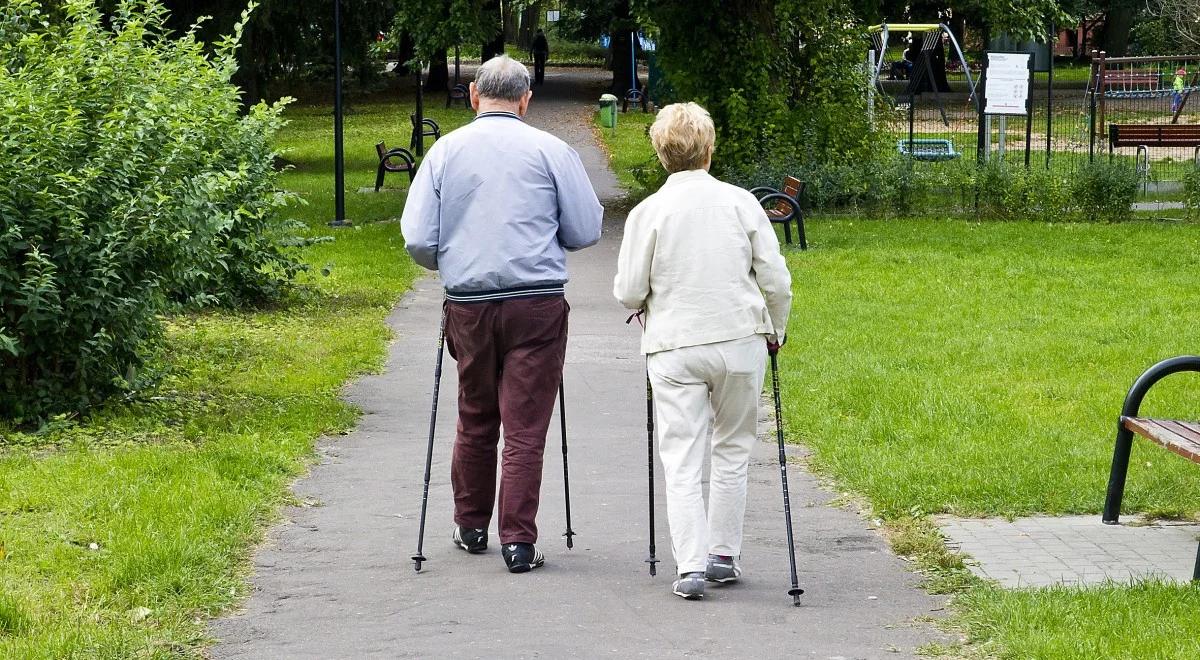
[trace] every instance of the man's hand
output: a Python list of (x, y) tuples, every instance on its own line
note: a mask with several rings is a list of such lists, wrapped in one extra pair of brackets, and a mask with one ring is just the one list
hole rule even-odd
[(767, 346), (768, 354), (773, 356), (777, 354), (784, 344), (786, 344), (786, 336), (781, 343), (777, 340), (767, 339)]

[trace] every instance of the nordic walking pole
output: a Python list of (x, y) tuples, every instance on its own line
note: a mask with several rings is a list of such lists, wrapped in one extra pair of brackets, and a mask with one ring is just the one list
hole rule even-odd
[(573, 536), (577, 534), (572, 530), (571, 517), (568, 458), (567, 433), (567, 426), (565, 418), (565, 397), (563, 381), (560, 379), (559, 395), (560, 413), (564, 482), (564, 495), (566, 519), (566, 530), (563, 535), (566, 539), (568, 549), (573, 548)]
[(419, 573), (422, 568), (422, 563), (427, 560), (423, 553), (423, 540), (424, 536), (434, 442), (438, 403), (443, 360), (446, 325), (446, 309), (443, 305), (437, 345), (437, 352), (429, 429), (428, 441), (420, 519), (417, 551), (411, 558), (414, 563), (414, 570)]
[(785, 451), (781, 401), (778, 368), (777, 349), (770, 352), (777, 437), (786, 527), (791, 584), (788, 594), (793, 597), (793, 603), (796, 607), (801, 605), (800, 596), (805, 591), (799, 587), (796, 563), (792, 520)]
[(654, 459), (654, 409), (652, 389), (648, 368), (647, 367), (646, 378), (648, 460), (648, 495), (649, 555), (645, 562), (649, 564), (649, 575), (656, 576), (656, 565), (659, 561), (656, 557), (655, 526)]
[[(654, 407), (652, 390), (647, 357), (646, 376), (647, 430), (648, 450), (648, 495), (649, 555), (645, 562), (649, 564), (649, 575), (656, 576), (656, 565), (659, 561), (656, 557), (654, 489)], [(641, 316), (645, 310), (639, 310), (629, 316), (626, 320), (627, 325), (636, 319), (644, 332), (645, 328)]]

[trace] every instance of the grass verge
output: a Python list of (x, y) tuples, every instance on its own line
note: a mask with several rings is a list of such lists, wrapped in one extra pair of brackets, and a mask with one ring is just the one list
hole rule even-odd
[[(1200, 226), (1183, 223), (1065, 224), (968, 222), (960, 220), (844, 221), (810, 223), (815, 250), (787, 252), (796, 287), (796, 302), (783, 370), (789, 435), (815, 449), (811, 464), (866, 500), (886, 520), (893, 549), (916, 560), (934, 591), (957, 593), (952, 621), (966, 631), (969, 646), (928, 650), (936, 654), (1052, 658), (1196, 657), (1200, 650), (1192, 614), (1199, 591), (1193, 586), (1151, 582), (1080, 589), (1003, 590), (971, 577), (945, 548), (928, 514), (1016, 516), (1034, 513), (1097, 513), (1102, 503), (1117, 413), (1127, 387), (1143, 369), (1162, 357), (1195, 351), (1200, 329), (1182, 321), (1200, 300)], [(1139, 440), (1126, 496), (1126, 511), (1192, 519), (1200, 509), (1200, 470), (1188, 462)], [(1197, 416), (1196, 378), (1182, 375), (1159, 384), (1144, 408), (1150, 415)]]
[[(287, 306), (271, 310), (208, 313), (171, 318), (161, 358), (164, 376), (158, 388), (135, 401), (112, 405), (81, 420), (57, 420), (39, 434), (4, 433), (0, 439), (0, 658), (173, 657), (197, 654), (204, 641), (205, 620), (244, 595), (244, 563), (251, 547), (288, 497), (287, 485), (306, 468), (317, 436), (346, 430), (354, 424), (357, 412), (337, 398), (341, 387), (350, 377), (380, 367), (389, 335), (382, 319), (420, 271), (406, 256), (397, 223), (407, 179), (392, 174), (384, 194), (357, 194), (374, 183), (374, 141), (406, 145), (409, 101), (357, 101), (346, 121), (347, 209), (355, 227), (334, 232), (324, 225), (333, 217), (330, 108), (319, 105), (289, 109), (291, 124), (280, 139), (296, 169), (283, 175), (283, 185), (309, 202), (291, 210), (308, 224), (313, 235), (331, 235), (335, 240), (308, 248), (305, 257), (315, 267), (305, 289)], [(445, 131), (469, 119), (467, 111), (431, 109)]]

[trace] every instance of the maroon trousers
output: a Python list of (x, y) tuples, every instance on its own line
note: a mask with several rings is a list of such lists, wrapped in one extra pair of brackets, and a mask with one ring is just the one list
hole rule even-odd
[(475, 303), (447, 302), (446, 340), (450, 354), (457, 362), (459, 381), (459, 418), (451, 468), (455, 505), (454, 523), (471, 528), (488, 529), (496, 501), (497, 446), (502, 425), (504, 433), (498, 512), (500, 543), (534, 543), (537, 539), (536, 517), (539, 505), (544, 447), (564, 364), (569, 306), (562, 295), (554, 295)]

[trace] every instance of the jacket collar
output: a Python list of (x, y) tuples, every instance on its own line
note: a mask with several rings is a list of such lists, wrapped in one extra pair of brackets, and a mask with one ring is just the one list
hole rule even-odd
[(488, 112), (483, 112), (476, 115), (475, 119), (490, 117), (501, 117), (517, 119), (519, 121), (523, 121), (518, 115), (512, 112), (504, 111), (486, 111)]
[(696, 169), (677, 172), (669, 175), (664, 186), (673, 185), (689, 181), (693, 181), (703, 179), (712, 178), (708, 171), (701, 169)]

